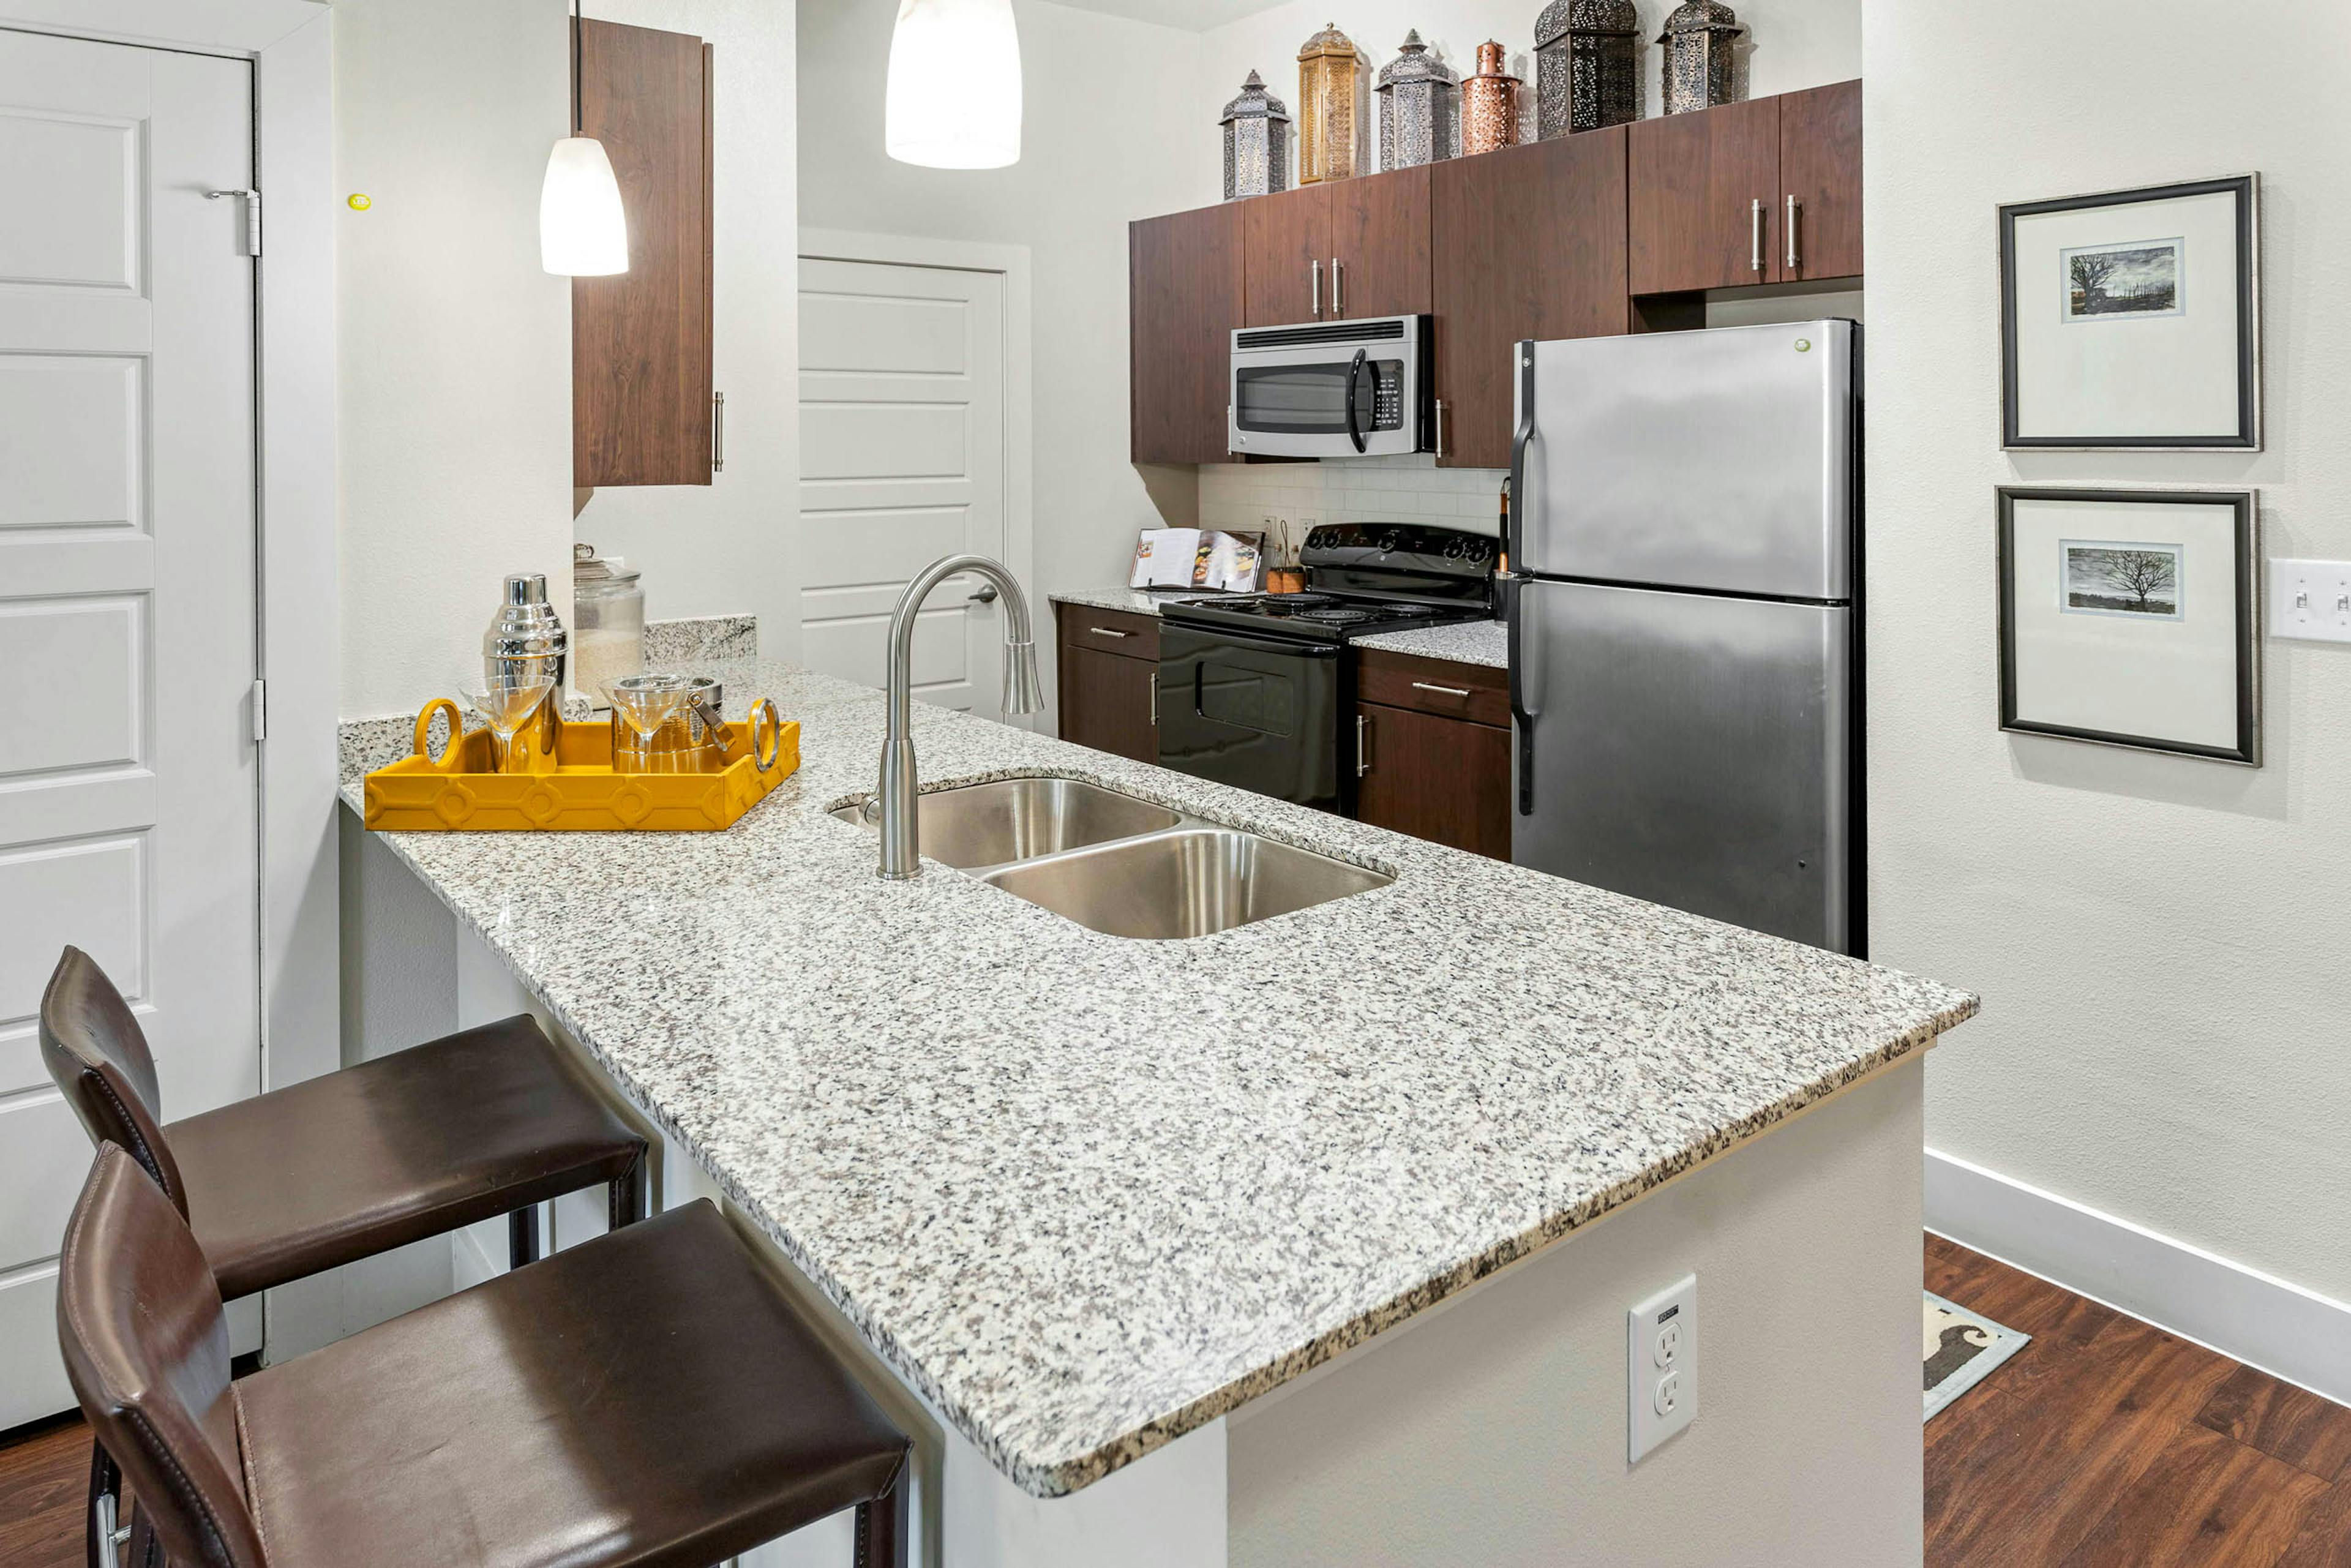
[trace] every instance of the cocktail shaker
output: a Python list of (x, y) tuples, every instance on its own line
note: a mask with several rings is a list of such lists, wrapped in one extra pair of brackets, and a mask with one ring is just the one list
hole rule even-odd
[(547, 578), (542, 574), (516, 574), (506, 577), (501, 603), (483, 639), (486, 678), (492, 683), (544, 674), (551, 677), (558, 704), (564, 690), (569, 634), (547, 597)]

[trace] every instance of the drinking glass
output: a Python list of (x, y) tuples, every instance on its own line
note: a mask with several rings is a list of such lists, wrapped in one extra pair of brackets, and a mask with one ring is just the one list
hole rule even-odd
[(541, 672), (527, 675), (499, 677), (467, 694), (469, 704), (486, 718), (496, 738), (496, 765), (498, 771), (513, 771), (513, 738), (552, 693), (554, 682), (550, 674)]
[(669, 674), (649, 674), (627, 676), (610, 682), (605, 690), (615, 716), (638, 737), (636, 747), (615, 747), (613, 762), (616, 772), (653, 771), (648, 753), (654, 736), (687, 706), (695, 688), (687, 676)]

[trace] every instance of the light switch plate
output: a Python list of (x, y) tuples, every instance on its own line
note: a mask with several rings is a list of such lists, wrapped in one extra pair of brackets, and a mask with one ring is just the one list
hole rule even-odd
[(2283, 559), (2273, 559), (2269, 563), (2268, 632), (2272, 636), (2351, 643), (2351, 562)]
[(1628, 1313), (1628, 1463), (1635, 1463), (1692, 1422), (1698, 1408), (1698, 1336), (1696, 1306), (1698, 1281), (1693, 1274), (1633, 1307)]

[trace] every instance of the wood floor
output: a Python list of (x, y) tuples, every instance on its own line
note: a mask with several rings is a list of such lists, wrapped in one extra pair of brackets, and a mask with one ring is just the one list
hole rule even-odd
[[(1934, 1237), (1926, 1247), (1926, 1288), (2033, 1337), (2032, 1344), (1925, 1427), (1927, 1568), (2351, 1568), (2351, 1411)], [(78, 1568), (89, 1448), (78, 1421), (53, 1424), (0, 1448), (0, 1563), (9, 1568)]]

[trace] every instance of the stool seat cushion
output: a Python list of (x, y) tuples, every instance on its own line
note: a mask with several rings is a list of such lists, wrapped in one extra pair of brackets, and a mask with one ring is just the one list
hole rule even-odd
[(733, 1227), (706, 1200), (634, 1224), (235, 1384), (246, 1496), (272, 1568), (561, 1563), (569, 1568), (703, 1568), (885, 1490), (904, 1464), (909, 1442), (826, 1349)]
[(163, 1130), (187, 1195), (185, 1210), (225, 1298), (234, 1299), (627, 1174), (644, 1154), (645, 1142), (587, 1082), (528, 1015), (517, 1015), (167, 1124)]

